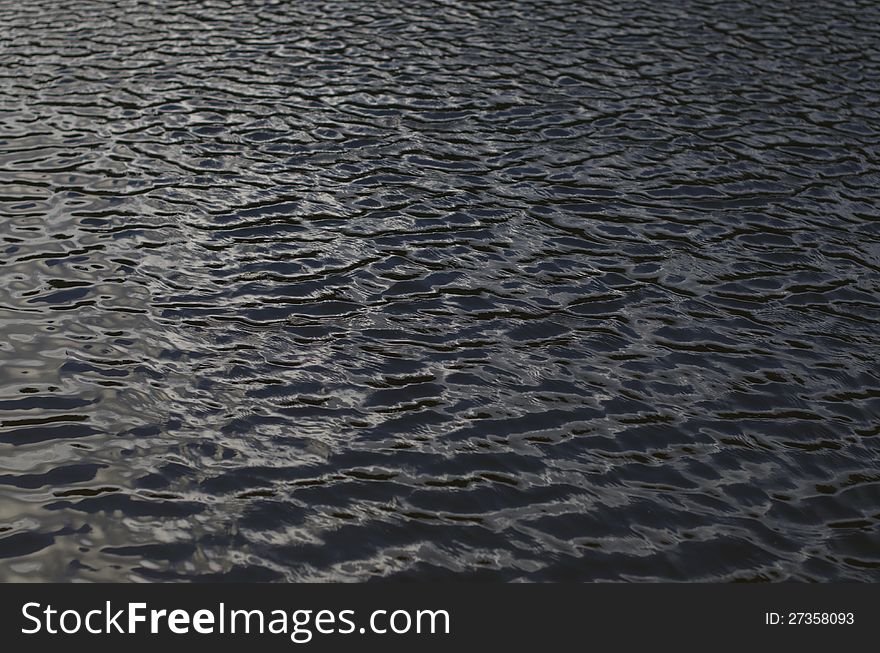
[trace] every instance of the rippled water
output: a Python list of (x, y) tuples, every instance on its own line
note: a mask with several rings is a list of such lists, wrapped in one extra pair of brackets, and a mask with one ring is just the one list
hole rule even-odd
[(880, 7), (876, 2), (546, 2), (383, 1), (375, 2), (44, 2), (0, 0), (0, 579), (360, 580), (373, 578), (543, 580), (880, 580)]

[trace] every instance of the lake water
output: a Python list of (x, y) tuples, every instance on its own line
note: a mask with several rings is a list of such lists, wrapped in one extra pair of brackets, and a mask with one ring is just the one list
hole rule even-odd
[(0, 580), (712, 580), (880, 580), (880, 6), (875, 2), (384, 1), (370, 2), (41, 2), (0, 0)]

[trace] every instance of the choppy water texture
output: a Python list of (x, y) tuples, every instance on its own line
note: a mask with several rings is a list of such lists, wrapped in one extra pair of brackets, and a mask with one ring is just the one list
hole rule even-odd
[(880, 6), (875, 2), (477, 2), (391, 1), (369, 2), (0, 2), (0, 578), (8, 580), (362, 580), (369, 579), (628, 580), (880, 580), (880, 222)]

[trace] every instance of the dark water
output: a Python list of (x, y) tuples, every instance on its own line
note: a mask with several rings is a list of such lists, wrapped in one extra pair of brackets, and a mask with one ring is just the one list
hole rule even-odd
[(0, 0), (0, 578), (8, 580), (362, 580), (366, 579), (631, 580), (880, 580), (880, 6), (875, 2), (432, 2), (43, 2)]

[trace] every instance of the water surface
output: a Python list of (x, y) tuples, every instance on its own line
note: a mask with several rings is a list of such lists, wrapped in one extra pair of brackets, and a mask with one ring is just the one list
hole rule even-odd
[(0, 579), (9, 580), (747, 580), (880, 580), (880, 222), (880, 9), (876, 2), (427, 1), (327, 2), (188, 1), (0, 2)]

